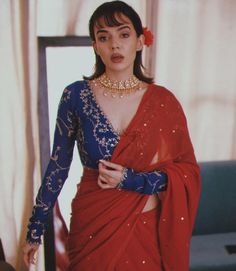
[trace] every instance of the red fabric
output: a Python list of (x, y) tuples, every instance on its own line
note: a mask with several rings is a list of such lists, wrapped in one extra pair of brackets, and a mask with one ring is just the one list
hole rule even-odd
[(141, 271), (156, 271), (161, 270), (161, 260), (158, 241), (158, 234), (157, 232), (158, 222), (157, 218), (158, 214), (158, 209), (157, 208), (144, 212), (140, 215), (134, 228), (131, 236), (127, 245), (124, 250), (122, 255), (119, 260), (116, 266), (115, 270), (126, 271), (136, 270)]
[[(187, 271), (189, 263), (189, 243), (197, 208), (200, 191), (199, 167), (196, 162), (188, 131), (185, 117), (181, 107), (177, 100), (167, 89), (151, 84), (143, 97), (136, 114), (122, 137), (113, 154), (111, 161), (133, 169), (137, 172), (159, 170), (166, 172), (168, 176), (168, 190), (161, 194), (161, 204), (159, 221), (156, 229), (158, 234), (161, 258), (165, 271)], [(83, 270), (90, 271), (102, 270), (113, 271), (117, 269), (128, 245), (143, 209), (149, 196), (129, 191), (119, 191), (115, 189), (103, 190), (97, 186), (97, 172), (86, 170), (82, 178), (80, 187), (75, 198), (72, 203), (72, 215), (71, 226), (68, 244), (71, 271)], [(130, 225), (127, 230), (127, 224)]]
[(59, 205), (57, 200), (56, 203), (54, 207), (54, 225), (55, 245), (55, 249), (56, 267), (56, 271), (67, 271), (68, 269), (69, 262), (67, 253), (65, 245), (67, 241), (68, 234), (68, 230), (64, 220), (60, 211)]

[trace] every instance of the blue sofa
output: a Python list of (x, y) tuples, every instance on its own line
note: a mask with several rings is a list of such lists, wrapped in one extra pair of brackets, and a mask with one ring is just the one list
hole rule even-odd
[(200, 163), (202, 182), (202, 189), (197, 216), (191, 243), (190, 258), (190, 271), (236, 271), (236, 160), (232, 160), (228, 161), (224, 161), (204, 162)]

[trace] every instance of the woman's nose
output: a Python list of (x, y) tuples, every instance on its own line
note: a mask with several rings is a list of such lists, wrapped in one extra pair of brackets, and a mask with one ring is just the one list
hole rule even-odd
[(112, 39), (111, 47), (113, 49), (111, 50), (118, 49), (120, 48), (119, 41), (118, 43), (117, 39)]
[(113, 45), (112, 48), (112, 50), (117, 49), (119, 49), (119, 46), (117, 45)]

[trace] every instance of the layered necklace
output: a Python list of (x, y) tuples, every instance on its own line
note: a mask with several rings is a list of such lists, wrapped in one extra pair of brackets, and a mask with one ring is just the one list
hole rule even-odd
[(112, 80), (104, 73), (99, 77), (93, 80), (94, 85), (103, 88), (103, 95), (106, 96), (110, 95), (114, 98), (118, 97), (121, 98), (135, 92), (139, 90), (141, 90), (141, 81), (135, 76), (134, 75), (128, 79), (119, 81), (117, 80)]

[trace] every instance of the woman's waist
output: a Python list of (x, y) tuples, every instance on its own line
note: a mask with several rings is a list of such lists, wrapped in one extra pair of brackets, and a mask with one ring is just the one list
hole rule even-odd
[(83, 194), (87, 194), (85, 193), (89, 192), (100, 189), (97, 182), (99, 173), (98, 169), (91, 168), (85, 167), (83, 167), (83, 170), (82, 175), (80, 181), (80, 182), (78, 185), (78, 191), (80, 195)]

